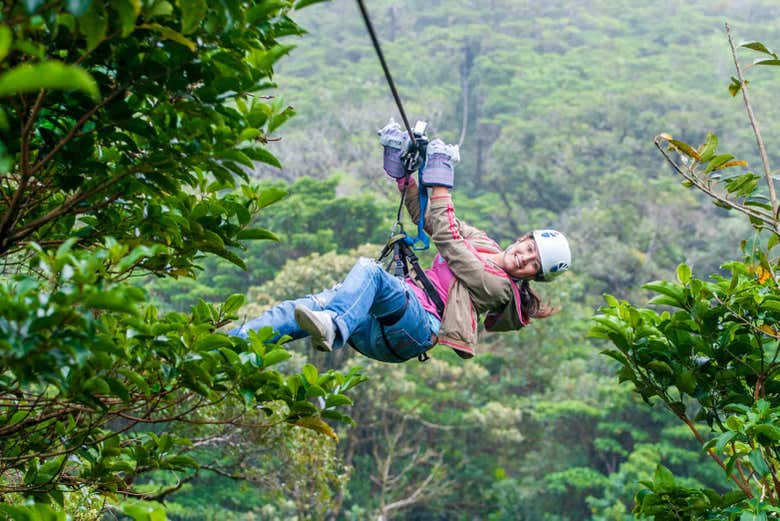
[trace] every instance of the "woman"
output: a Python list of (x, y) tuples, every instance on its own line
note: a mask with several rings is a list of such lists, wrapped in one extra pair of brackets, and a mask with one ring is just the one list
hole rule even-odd
[[(338, 349), (348, 344), (366, 356), (385, 362), (402, 362), (422, 355), (437, 343), (449, 346), (463, 358), (473, 358), (477, 337), (478, 316), (485, 314), (484, 326), (489, 332), (521, 329), (533, 318), (545, 318), (554, 312), (543, 304), (528, 283), (532, 280), (548, 281), (568, 269), (571, 259), (569, 244), (562, 234), (553, 230), (537, 230), (521, 237), (504, 250), (484, 232), (457, 220), (449, 191), (455, 181), (453, 164), (459, 160), (458, 148), (434, 139), (427, 147), (427, 157), (422, 179), (423, 189), (431, 188), (430, 203), (424, 226), (439, 251), (426, 274), (445, 306), (442, 317), (423, 289), (411, 279), (402, 280), (389, 274), (375, 261), (362, 257), (341, 284), (317, 294), (279, 304), (257, 318), (230, 332), (231, 335), (246, 337), (249, 331), (270, 325), (277, 333), (295, 338), (311, 336), (312, 345), (323, 352)], [(406, 149), (408, 136), (392, 120), (380, 133), (384, 154), (384, 172), (396, 179), (400, 189), (408, 181), (406, 206), (415, 224), (419, 218), (418, 187), (411, 177), (405, 177), (400, 154)]]

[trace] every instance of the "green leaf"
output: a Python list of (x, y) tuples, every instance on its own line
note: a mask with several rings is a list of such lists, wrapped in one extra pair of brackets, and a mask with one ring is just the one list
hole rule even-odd
[(257, 200), (257, 204), (260, 209), (264, 208), (278, 201), (289, 194), (286, 190), (275, 188), (271, 188), (262, 191), (259, 196)]
[(692, 273), (690, 267), (684, 263), (680, 263), (677, 268), (677, 275), (678, 281), (682, 284), (686, 284), (690, 281)]
[(716, 156), (710, 160), (706, 168), (705, 169), (704, 173), (708, 173), (717, 168), (720, 167), (735, 157), (730, 154), (722, 154)]
[(713, 157), (718, 145), (718, 139), (716, 135), (710, 132), (708, 132), (704, 143), (700, 150), (701, 162), (709, 162)]
[[(737, 77), (731, 77), (731, 81), (728, 87), (729, 93), (733, 96), (735, 96), (741, 91), (742, 85)], [(748, 85), (749, 81), (745, 80), (745, 85)]]
[(283, 349), (275, 349), (265, 354), (262, 358), (263, 362), (263, 367), (268, 367), (284, 361), (291, 357), (290, 353)]
[(181, 21), (183, 34), (189, 34), (197, 30), (208, 11), (208, 6), (206, 0), (177, 0), (176, 4), (182, 13), (182, 17)]
[(338, 442), (338, 437), (332, 428), (320, 418), (314, 417), (304, 417), (296, 420), (294, 424), (324, 434)]
[(233, 294), (227, 298), (225, 302), (222, 306), (221, 310), (223, 314), (227, 315), (231, 315), (240, 309), (244, 304), (246, 300), (246, 296), (243, 294)]
[(12, 41), (12, 33), (10, 28), (6, 25), (0, 25), (0, 62), (5, 59), (10, 49)]
[(209, 334), (197, 340), (194, 346), (195, 350), (200, 351), (205, 351), (221, 347), (225, 347), (232, 348), (232, 343), (229, 337), (225, 335), (217, 333), (213, 334)]
[(281, 112), (281, 113), (274, 115), (271, 119), (268, 124), (267, 131), (269, 134), (271, 133), (289, 119), (295, 115), (294, 109), (290, 105)]
[(145, 24), (138, 25), (138, 29), (145, 29), (157, 32), (164, 39), (170, 40), (185, 46), (190, 49), (190, 51), (195, 52), (196, 48), (196, 44), (191, 40), (185, 37), (185, 36), (169, 27), (161, 25), (157, 23), (149, 23)]
[(146, 12), (146, 16), (151, 17), (158, 17), (156, 16), (165, 17), (170, 16), (173, 12), (173, 5), (166, 0), (157, 0), (152, 6), (150, 10)]
[(697, 160), (697, 161), (701, 159), (699, 153), (686, 143), (672, 138), (669, 142), (675, 148), (684, 154), (692, 158)]
[(267, 19), (269, 14), (274, 13), (289, 5), (288, 0), (266, 0), (255, 5), (247, 11), (247, 21), (251, 24), (255, 24), (259, 21), (263, 21)]
[(762, 478), (770, 473), (770, 469), (760, 449), (757, 448), (752, 450), (748, 456), (750, 462), (754, 470), (758, 473), (760, 478)]
[(122, 29), (121, 34), (122, 37), (127, 37), (133, 32), (136, 26), (136, 22), (141, 10), (140, 0), (113, 0), (112, 4), (118, 13), (119, 17), (120, 25)]
[(311, 364), (305, 364), (302, 369), (302, 373), (304, 377), (309, 384), (316, 384), (318, 379), (318, 372), (316, 367)]
[(327, 396), (327, 392), (320, 386), (315, 384), (316, 385), (310, 385), (306, 390), (306, 394), (307, 398)]
[(353, 401), (348, 397), (342, 394), (333, 394), (326, 397), (325, 407), (331, 407), (349, 405), (353, 405)]
[(675, 384), (680, 390), (690, 395), (694, 393), (696, 386), (696, 380), (692, 372), (688, 370), (683, 370), (677, 377)]
[(282, 168), (281, 162), (270, 152), (266, 149), (261, 147), (254, 147), (250, 148), (245, 148), (241, 150), (253, 160), (269, 164), (278, 168)]
[(740, 43), (739, 47), (748, 48), (777, 58), (777, 55), (772, 51), (766, 47), (763, 43), (756, 41), (752, 41), (748, 42)]
[(78, 19), (80, 31), (86, 38), (88, 52), (93, 50), (105, 39), (108, 29), (108, 21), (103, 3), (99, 1), (93, 1), (88, 11)]
[(73, 65), (68, 65), (55, 61), (48, 61), (43, 63), (31, 64), (26, 64), (15, 67), (0, 77), (0, 98), (28, 92), (36, 92), (42, 89), (75, 90), (83, 92), (95, 100), (99, 99), (100, 95), (97, 84), (90, 74), (80, 67)]
[(657, 492), (660, 489), (664, 489), (668, 490), (674, 487), (675, 483), (674, 477), (672, 473), (669, 469), (664, 466), (659, 464), (656, 468), (653, 481)]
[(267, 240), (280, 241), (279, 237), (274, 233), (267, 230), (258, 228), (248, 229), (240, 231), (237, 235), (236, 238), (240, 240)]
[(294, 4), (294, 9), (298, 10), (304, 8), (308, 6), (327, 1), (330, 1), (328, 0), (300, 0)]
[(86, 381), (84, 384), (85, 391), (95, 394), (109, 394), (111, 391), (110, 387), (106, 381), (102, 377), (94, 376)]
[(768, 240), (767, 245), (767, 250), (770, 250), (780, 242), (780, 237), (776, 234), (771, 234)]
[(765, 59), (763, 60), (758, 60), (754, 62), (754, 65), (761, 65), (776, 66), (780, 66), (780, 60), (778, 59)]

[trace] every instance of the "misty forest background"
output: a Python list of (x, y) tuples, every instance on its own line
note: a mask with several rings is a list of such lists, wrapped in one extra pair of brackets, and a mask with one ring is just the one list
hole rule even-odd
[[(574, 259), (572, 274), (542, 291), (562, 312), (517, 334), (484, 335), (476, 359), (464, 363), (439, 347), (430, 362), (393, 366), (371, 362), (349, 353), (322, 355), (299, 345), (291, 364), (312, 360), (322, 367), (360, 364), (368, 376), (352, 412), (357, 426), (343, 430), (332, 464), (331, 500), (343, 519), (361, 519), (383, 509), (408, 519), (629, 519), (638, 480), (650, 477), (659, 461), (687, 479), (718, 487), (721, 473), (663, 410), (647, 408), (628, 388), (617, 383), (610, 360), (598, 354), (602, 345), (585, 339), (589, 319), (606, 293), (643, 302), (648, 298), (641, 284), (668, 276), (683, 261), (701, 275), (717, 272), (721, 261), (738, 255), (740, 241), (751, 236), (747, 224), (683, 188), (652, 144), (653, 136), (663, 131), (697, 144), (713, 128), (737, 156), (758, 164), (748, 123), (739, 101), (725, 91), (734, 69), (722, 23), (728, 20), (739, 38), (778, 42), (780, 9), (772, 2), (516, 2), (374, 2), (368, 6), (410, 119), (427, 119), (433, 135), (454, 143), (463, 138), (454, 199), (459, 217), (488, 231), (504, 245), (533, 226), (557, 227), (571, 237)], [(281, 237), (278, 243), (259, 243), (247, 253), (248, 273), (220, 261), (205, 261), (205, 270), (189, 288), (174, 280), (156, 284), (152, 291), (165, 305), (184, 309), (197, 299), (247, 291), (250, 303), (241, 311), (249, 319), (274, 302), (320, 289), (340, 279), (359, 255), (376, 256), (395, 216), (396, 190), (381, 173), (381, 156), (374, 132), (391, 116), (400, 120), (355, 4), (341, 0), (304, 11), (296, 20), (308, 31), (274, 76), (282, 96), (297, 112), (271, 148), (285, 168), (260, 168), (255, 176), (290, 191), (288, 197), (260, 220)], [(230, 510), (237, 520), (250, 511), (262, 519), (290, 514), (311, 492), (286, 483), (293, 478), (281, 471), (276, 482), (259, 488), (217, 477), (201, 478), (170, 498), (180, 519), (222, 518)], [(774, 80), (767, 72), (753, 95), (765, 138), (770, 144), (780, 138)], [(302, 474), (323, 471), (300, 461)]]
[[(262, 477), (251, 484), (218, 476), (202, 476), (169, 498), (172, 519), (270, 519), (331, 514), (340, 519), (398, 518), (429, 519), (628, 520), (639, 485), (661, 462), (691, 483), (723, 488), (722, 473), (665, 410), (648, 408), (627, 386), (616, 383), (612, 360), (598, 354), (605, 344), (586, 338), (590, 318), (608, 293), (642, 303), (649, 297), (642, 283), (672, 276), (678, 263), (687, 262), (701, 277), (718, 271), (723, 260), (739, 257), (739, 242), (752, 236), (748, 224), (683, 187), (651, 142), (661, 131), (697, 144), (713, 129), (734, 155), (758, 165), (753, 136), (739, 98), (729, 96), (726, 88), (734, 71), (723, 22), (731, 23), (737, 39), (780, 43), (779, 7), (772, 1), (712, 2), (555, 1), (545, 3), (498, 0), (484, 3), (437, 1), (372, 1), (368, 7), (409, 117), (429, 121), (429, 134), (456, 144), (463, 137), (454, 193), (457, 214), (506, 244), (534, 226), (563, 229), (572, 242), (574, 261), (571, 274), (551, 286), (537, 287), (561, 312), (518, 333), (482, 336), (477, 358), (466, 362), (438, 347), (429, 362), (395, 366), (372, 362), (353, 353), (321, 354), (300, 342), (289, 365), (312, 361), (321, 368), (361, 365), (370, 379), (358, 388), (352, 413), (357, 426), (339, 429), (340, 443), (325, 462), (317, 447), (284, 456), (296, 462), (258, 463)], [(249, 268), (245, 273), (226, 261), (206, 259), (197, 281), (165, 280), (146, 286), (164, 306), (185, 310), (199, 298), (218, 300), (230, 293), (246, 291), (250, 300), (240, 313), (250, 319), (275, 302), (327, 287), (344, 276), (358, 256), (377, 256), (392, 224), (397, 203), (396, 187), (381, 173), (381, 151), (374, 132), (391, 116), (400, 120), (355, 3), (340, 0), (311, 7), (295, 19), (309, 34), (285, 40), (298, 46), (277, 67), (278, 95), (297, 112), (269, 146), (284, 168), (260, 167), (253, 176), (290, 194), (260, 217), (260, 224), (280, 235), (279, 243), (256, 242), (244, 256)], [(780, 140), (776, 95), (779, 79), (764, 71), (752, 100), (768, 144)]]
[[(161, 421), (136, 427), (163, 454), (178, 440), (187, 439), (187, 453), (198, 460), (134, 457), (102, 473), (134, 474), (123, 482), (88, 478), (112, 501), (106, 487), (160, 501), (170, 520), (378, 519), (459, 520), (629, 521), (640, 517), (633, 511), (638, 493), (651, 481), (671, 483), (670, 469), (680, 490), (731, 490), (733, 485), (669, 408), (649, 405), (616, 375), (621, 361), (600, 354), (610, 343), (587, 335), (607, 294), (644, 306), (652, 294), (642, 284), (679, 277), (678, 265), (686, 263), (697, 278), (726, 273), (724, 262), (742, 258), (741, 244), (756, 237), (747, 219), (714, 205), (702, 193), (686, 188), (652, 142), (662, 132), (698, 146), (714, 131), (722, 147), (757, 170), (761, 163), (741, 98), (728, 95), (734, 64), (723, 24), (728, 21), (737, 41), (754, 40), (780, 47), (780, 6), (776, 1), (500, 0), (373, 0), (368, 7), (409, 117), (429, 122), (429, 135), (462, 145), (453, 197), (458, 216), (506, 245), (535, 226), (561, 229), (570, 239), (574, 257), (571, 272), (551, 285), (534, 285), (560, 312), (519, 332), (481, 335), (476, 358), (466, 361), (438, 346), (426, 363), (382, 364), (345, 350), (330, 354), (315, 352), (305, 340), (288, 344), (289, 360), (278, 352), (264, 361), (289, 378), (250, 369), (235, 401), (212, 401), (200, 412), (212, 419), (239, 409), (241, 392), (264, 406), (217, 431), (207, 431), (207, 421), (183, 425)], [(257, 160), (248, 175), (260, 186), (250, 200), (263, 207), (253, 224), (276, 234), (278, 241), (260, 239), (230, 250), (246, 263), (246, 271), (235, 265), (222, 240), (217, 255), (197, 256), (198, 277), (187, 278), (189, 264), (167, 276), (130, 279), (158, 309), (144, 317), (148, 325), (169, 312), (180, 312), (166, 326), (188, 313), (207, 321), (208, 307), (238, 293), (248, 297), (231, 326), (256, 316), (276, 302), (326, 288), (339, 281), (360, 256), (376, 257), (389, 234), (398, 204), (397, 188), (383, 174), (376, 132), (391, 116), (400, 119), (354, 1), (319, 2), (291, 15), (307, 33), (280, 38), (295, 47), (273, 66), (275, 87), (258, 92), (285, 124), (272, 132), (265, 148), (279, 159), (282, 169)], [(49, 482), (13, 468), (2, 479), (4, 501), (24, 503), (22, 496), (64, 503), (78, 520), (92, 519), (109, 509), (109, 518), (159, 519), (136, 505), (119, 512), (85, 493), (84, 498), (39, 495)], [(751, 69), (751, 101), (773, 164), (778, 164), (780, 79), (773, 69)], [(291, 421), (273, 399), (297, 394), (262, 394), (263, 385), (290, 387), (299, 374), (327, 398), (328, 416), (311, 404)], [(765, 520), (780, 498), (780, 488), (746, 518), (726, 502), (717, 519)], [(367, 381), (327, 388), (321, 375), (356, 374), (357, 366)], [(209, 398), (224, 388), (200, 389), (191, 380), (184, 386)], [(282, 191), (288, 194), (270, 206), (260, 205), (259, 192), (274, 200)], [(131, 343), (130, 330), (112, 337), (117, 344)], [(202, 339), (203, 350), (233, 341)], [(259, 360), (241, 352), (242, 371)], [(6, 427), (27, 420), (8, 412)], [(172, 5), (153, 16), (178, 16)], [(100, 428), (123, 429), (122, 417)], [(657, 515), (657, 519), (706, 519)], [(733, 436), (716, 447), (726, 452)], [(111, 454), (101, 438), (94, 446)], [(420, 255), (425, 266), (435, 251)], [(704, 439), (715, 436), (701, 423)], [(692, 419), (698, 405), (686, 403)]]

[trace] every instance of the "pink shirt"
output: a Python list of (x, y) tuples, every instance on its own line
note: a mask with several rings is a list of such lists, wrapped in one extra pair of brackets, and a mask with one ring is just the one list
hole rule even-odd
[[(428, 278), (436, 290), (446, 308), (448, 298), (449, 288), (453, 280), (454, 276), (445, 259), (438, 253), (434, 258), (432, 267), (425, 271)], [(406, 282), (418, 298), (422, 304), (424, 309), (435, 316), (440, 320), (442, 319), (437, 310), (435, 305), (429, 298), (424, 289), (420, 288), (410, 278), (406, 278)]]

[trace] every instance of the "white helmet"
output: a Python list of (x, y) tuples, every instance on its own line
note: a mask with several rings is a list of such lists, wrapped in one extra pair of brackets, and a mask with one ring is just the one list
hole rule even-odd
[(568, 241), (563, 234), (557, 231), (548, 229), (542, 230), (534, 230), (532, 234), (536, 244), (541, 263), (541, 268), (535, 278), (540, 281), (549, 281), (568, 270), (571, 262), (571, 252)]

